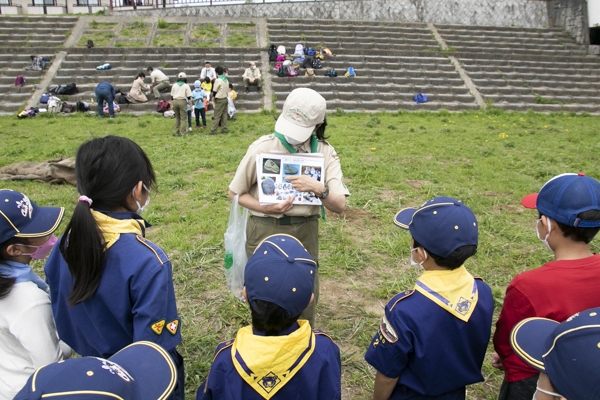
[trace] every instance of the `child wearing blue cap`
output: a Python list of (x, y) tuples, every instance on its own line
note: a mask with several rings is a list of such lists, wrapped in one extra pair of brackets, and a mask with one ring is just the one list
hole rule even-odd
[(600, 229), (600, 182), (582, 174), (567, 173), (556, 176), (546, 182), (539, 192), (525, 196), (521, 204), (527, 208), (537, 209), (536, 234), (545, 247), (554, 253), (554, 259), (539, 268), (518, 274), (507, 287), (506, 294), (493, 339), (495, 351), (493, 366), (504, 370), (505, 376), (500, 391), (499, 399), (531, 399), (536, 389), (538, 371), (522, 361), (510, 347), (510, 331), (522, 320), (532, 317), (542, 317), (561, 322), (577, 312), (594, 307), (600, 307), (600, 297), (597, 292), (600, 285), (600, 255), (591, 252), (589, 244)]
[(516, 325), (510, 336), (510, 343), (513, 350), (522, 361), (540, 373), (533, 400), (556, 400), (565, 398), (569, 400), (597, 400), (600, 396), (600, 308), (593, 308), (575, 314), (560, 324), (550, 319), (537, 317), (525, 319)]
[(309, 253), (297, 239), (288, 235), (281, 234), (267, 237), (257, 247), (245, 268), (243, 293), (249, 303), (252, 315), (252, 325), (239, 330), (235, 339), (219, 344), (207, 380), (198, 388), (197, 400), (249, 400), (272, 399), (290, 400), (299, 399), (341, 399), (341, 365), (339, 348), (329, 337), (319, 330), (312, 330), (307, 320), (298, 319), (303, 310), (314, 300), (313, 288), (317, 265)]
[(86, 141), (78, 148), (75, 167), (77, 184), (80, 197), (58, 246), (59, 251), (54, 251), (46, 263), (45, 270), (51, 293), (52, 308), (60, 337), (80, 355), (108, 358), (124, 347), (136, 341), (149, 341), (159, 344), (170, 353), (178, 370), (178, 383), (171, 397), (177, 399), (184, 399), (184, 381), (183, 360), (175, 348), (181, 342), (180, 321), (176, 306), (171, 263), (163, 250), (145, 238), (146, 228), (150, 226), (140, 215), (150, 203), (150, 189), (156, 186), (154, 170), (147, 156), (139, 146), (129, 139), (116, 136), (107, 136)]
[[(192, 98), (194, 105), (194, 111), (195, 117), (196, 129), (200, 128), (205, 129), (206, 127), (205, 101), (207, 101), (207, 94), (201, 86), (201, 82), (197, 79), (194, 83), (194, 88), (195, 88), (192, 92)], [(202, 120), (202, 126), (200, 126), (200, 116)]]
[(64, 215), (64, 208), (54, 207), (41, 207), (21, 193), (10, 190), (0, 190), (0, 400), (13, 399), (29, 377), (37, 368), (70, 356), (70, 350), (67, 345), (61, 346), (58, 338), (50, 304), (47, 285), (29, 266), (30, 260), (41, 260), (47, 257), (56, 241), (53, 233), (58, 227)]
[(409, 231), (412, 235), (410, 254), (411, 264), (421, 266), (425, 271), (418, 279), (414, 288), (397, 295), (387, 304), (378, 332), (374, 337), (365, 355), (365, 360), (377, 370), (375, 380), (373, 400), (428, 399), (465, 400), (465, 385), (483, 381), (481, 370), (490, 336), (494, 303), (490, 288), (481, 280), (472, 276), (462, 264), (477, 251), (478, 240), (478, 223), (472, 211), (460, 201), (447, 197), (437, 197), (425, 203), (420, 207), (403, 209), (395, 216), (394, 223), (401, 228)]

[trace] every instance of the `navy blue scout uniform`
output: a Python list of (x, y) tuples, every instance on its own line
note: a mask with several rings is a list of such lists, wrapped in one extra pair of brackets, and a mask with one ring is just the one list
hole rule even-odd
[[(453, 270), (427, 270), (419, 277), (413, 290), (408, 290), (395, 296), (387, 305), (378, 332), (374, 337), (365, 355), (365, 360), (384, 376), (399, 379), (389, 399), (436, 399), (453, 400), (465, 399), (465, 385), (483, 381), (481, 370), (490, 336), (493, 307), (493, 298), (489, 286), (479, 279), (474, 277), (462, 266)], [(442, 257), (448, 257), (457, 248), (467, 245), (477, 245), (477, 225), (475, 217), (467, 207), (453, 198), (435, 198), (418, 209), (404, 209), (396, 216), (395, 223), (403, 229), (409, 229), (415, 241), (424, 248)]]
[[(270, 399), (293, 400), (317, 399), (330, 400), (341, 399), (341, 365), (339, 348), (327, 335), (317, 330), (311, 330), (308, 320), (298, 320), (289, 327), (283, 329), (276, 335), (267, 335), (250, 325), (239, 330), (235, 339), (219, 344), (207, 379), (198, 390), (197, 400), (253, 400)], [(275, 305), (287, 312), (287, 318), (296, 320), (312, 299), (316, 264), (311, 256), (297, 239), (288, 235), (280, 234), (267, 237), (259, 244), (245, 268), (244, 282), (246, 295), (251, 308), (256, 300), (272, 303), (270, 311)]]
[(181, 342), (180, 321), (176, 306), (171, 263), (162, 249), (144, 238), (146, 222), (137, 214), (129, 212), (113, 212), (108, 216), (97, 211), (91, 210), (107, 242), (106, 260), (99, 287), (92, 297), (72, 307), (67, 301), (73, 286), (73, 280), (67, 264), (59, 251), (53, 251), (44, 267), (51, 294), (52, 308), (59, 336), (80, 355), (108, 358), (133, 342), (146, 341), (157, 343), (170, 353), (179, 369), (183, 374), (183, 361), (174, 348)]

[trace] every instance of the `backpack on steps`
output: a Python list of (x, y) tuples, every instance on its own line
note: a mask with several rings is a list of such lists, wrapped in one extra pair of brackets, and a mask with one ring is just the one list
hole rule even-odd
[(289, 66), (284, 65), (280, 65), (280, 66), (277, 72), (277, 76), (280, 77), (284, 77), (288, 76), (288, 71), (287, 73), (288, 67)]
[(272, 44), (269, 49), (268, 53), (270, 62), (273, 62), (277, 60), (277, 53), (276, 46)]

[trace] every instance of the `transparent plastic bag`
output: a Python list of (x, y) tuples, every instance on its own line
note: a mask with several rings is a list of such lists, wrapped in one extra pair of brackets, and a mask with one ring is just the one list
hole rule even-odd
[(248, 210), (240, 206), (238, 201), (239, 195), (236, 195), (232, 202), (228, 227), (224, 235), (225, 255), (224, 263), (225, 265), (227, 286), (235, 297), (243, 301), (242, 290), (244, 282), (244, 271), (247, 261), (247, 257), (245, 248), (246, 240), (246, 227), (248, 215)]

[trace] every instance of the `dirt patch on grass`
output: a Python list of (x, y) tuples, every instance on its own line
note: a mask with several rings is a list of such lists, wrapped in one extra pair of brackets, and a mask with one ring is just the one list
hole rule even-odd
[(425, 185), (427, 185), (431, 183), (432, 182), (421, 180), (405, 180), (405, 183), (409, 186), (414, 189), (420, 189)]

